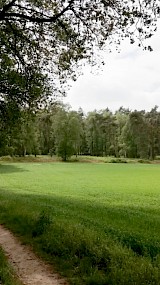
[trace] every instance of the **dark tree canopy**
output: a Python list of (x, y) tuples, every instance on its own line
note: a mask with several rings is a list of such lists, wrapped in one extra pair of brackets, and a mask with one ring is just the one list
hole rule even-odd
[(52, 59), (55, 66), (60, 65), (63, 69), (67, 69), (70, 65), (70, 60), (77, 61), (83, 57), (91, 57), (94, 45), (102, 46), (110, 35), (115, 32), (120, 33), (124, 37), (130, 35), (135, 34), (135, 29), (145, 37), (151, 36), (151, 29), (147, 32), (159, 12), (158, 1), (154, 0), (137, 1), (135, 0), (124, 1), (114, 0), (67, 0), (45, 1), (41, 0), (37, 1), (33, 0), (27, 1), (14, 0), (10, 1), (1, 0), (0, 11), (1, 33), (1, 48), (8, 53), (18, 59), (21, 64), (27, 63), (29, 64), (42, 62), (42, 53), (44, 60)]
[(38, 98), (40, 94), (46, 94), (46, 76), (52, 73), (54, 80), (54, 85), (58, 82), (64, 83), (67, 75), (75, 79), (75, 72), (76, 68), (82, 60), (94, 62), (95, 49), (103, 47), (108, 39), (110, 44), (113, 40), (117, 45), (122, 38), (126, 37), (130, 38), (132, 44), (137, 36), (141, 44), (141, 39), (150, 37), (156, 28), (155, 20), (159, 12), (158, 0), (130, 0), (128, 1), (118, 0), (29, 0), (0, 0), (0, 69), (1, 67), (0, 90), (1, 98), (6, 98), (16, 100), (21, 100), (25, 103), (29, 104)]

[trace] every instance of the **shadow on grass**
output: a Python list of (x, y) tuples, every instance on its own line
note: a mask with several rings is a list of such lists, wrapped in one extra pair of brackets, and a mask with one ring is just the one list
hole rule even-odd
[[(126, 284), (147, 285), (151, 285), (160, 284), (159, 276), (156, 273), (158, 269), (153, 267), (151, 262), (155, 262), (156, 258), (158, 264), (160, 250), (159, 235), (160, 222), (157, 220), (157, 233), (154, 222), (151, 225), (152, 217), (146, 216), (142, 209), (137, 210), (137, 206), (119, 206), (109, 205), (105, 206), (101, 204), (89, 203), (85, 200), (46, 194), (17, 193), (10, 191), (0, 191), (0, 222), (8, 227), (19, 236), (23, 237), (23, 242), (28, 243), (34, 247), (38, 253), (54, 264), (57, 264), (57, 268), (68, 276), (79, 281), (70, 284), (101, 285), (122, 285)], [(135, 225), (139, 223), (142, 228), (147, 224), (151, 226), (147, 236), (143, 235)], [(122, 229), (119, 223), (121, 219), (125, 226)], [(132, 224), (133, 220), (127, 219), (131, 217), (137, 221)], [(152, 232), (157, 236), (152, 239)]]
[(0, 164), (0, 175), (3, 174), (11, 173), (18, 172), (23, 172), (27, 170), (24, 170), (24, 169), (14, 165), (8, 164)]
[[(160, 246), (159, 239), (151, 234), (157, 230), (157, 237), (159, 236), (159, 231), (160, 223), (156, 219), (157, 228), (155, 228), (154, 213), (146, 214), (146, 209), (134, 207), (134, 205), (129, 207), (127, 206), (119, 206), (96, 204), (91, 204), (84, 200), (47, 194), (43, 194), (45, 195), (28, 193), (28, 195), (20, 193), (14, 193), (8, 190), (5, 195), (5, 192), (1, 193), (0, 198), (7, 197), (7, 205), (6, 212), (9, 212), (9, 206), (13, 208), (11, 216), (7, 214), (7, 220), (14, 224), (14, 226), (22, 229), (26, 227), (26, 232), (29, 233), (32, 227), (32, 214), (33, 218), (43, 211), (49, 213), (53, 218), (56, 223), (56, 220), (65, 222), (70, 227), (78, 227), (97, 232), (97, 234), (101, 233), (104, 239), (109, 238), (132, 250), (136, 254), (142, 256), (149, 256), (152, 258), (156, 257), (160, 252)], [(139, 232), (140, 228), (146, 229), (146, 235), (143, 236), (144, 232)], [(3, 212), (3, 201), (2, 201), (0, 210)], [(15, 204), (19, 210), (15, 211)], [(22, 208), (24, 213), (22, 214)]]

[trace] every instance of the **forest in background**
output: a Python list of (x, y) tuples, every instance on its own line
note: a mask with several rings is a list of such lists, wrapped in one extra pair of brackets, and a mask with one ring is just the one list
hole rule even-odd
[[(71, 110), (66, 106), (53, 102), (53, 97), (65, 94), (69, 79), (75, 81), (81, 72), (84, 65), (95, 66), (104, 66), (103, 56), (101, 59), (101, 51), (106, 49), (112, 51), (113, 45), (118, 51), (122, 41), (127, 38), (131, 44), (135, 43), (144, 50), (152, 51), (152, 47), (144, 40), (150, 39), (157, 32), (157, 23), (160, 13), (159, 0), (141, 1), (132, 0), (128, 1), (88, 0), (84, 1), (74, 0), (35, 1), (31, 0), (24, 1), (20, 0), (3, 0), (0, 4), (0, 86), (0, 155), (19, 156), (45, 154), (58, 155), (65, 161), (73, 154), (84, 154), (100, 156), (106, 156), (111, 155), (117, 157), (121, 156), (126, 157), (154, 159), (159, 152), (159, 113), (157, 107), (153, 108), (150, 112), (140, 111), (132, 111), (121, 108), (114, 113), (107, 109), (99, 111), (93, 111), (84, 116), (83, 109), (76, 112)], [(50, 106), (45, 109), (45, 105)]]
[(65, 161), (73, 155), (109, 156), (129, 158), (138, 158), (154, 160), (156, 156), (160, 154), (160, 113), (157, 106), (149, 111), (133, 111), (121, 107), (114, 113), (107, 108), (99, 111), (95, 110), (85, 115), (80, 107), (78, 111), (74, 111), (65, 105), (56, 103), (49, 107), (32, 112), (25, 109), (21, 109), (20, 113), (14, 112), (12, 105), (4, 119), (0, 121), (0, 155), (21, 156), (43, 154), (57, 155)]

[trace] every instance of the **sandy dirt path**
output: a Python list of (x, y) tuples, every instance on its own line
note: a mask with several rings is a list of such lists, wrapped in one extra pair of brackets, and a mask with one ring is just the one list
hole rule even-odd
[(34, 254), (26, 245), (22, 245), (19, 240), (15, 237), (13, 235), (10, 231), (6, 229), (1, 225), (0, 226), (0, 245), (3, 249), (7, 256), (9, 261), (14, 269), (18, 277), (24, 285), (67, 285), (68, 283), (57, 274), (52, 272), (50, 266), (45, 264), (42, 260), (38, 259)]

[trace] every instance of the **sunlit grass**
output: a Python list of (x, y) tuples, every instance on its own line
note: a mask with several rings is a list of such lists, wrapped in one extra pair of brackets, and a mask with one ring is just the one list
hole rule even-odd
[(145, 284), (160, 284), (159, 272), (160, 234), (160, 165), (140, 164), (119, 164), (59, 163), (14, 163), (10, 164), (4, 163), (0, 165), (0, 220), (13, 230), (23, 236), (26, 242), (30, 242), (39, 251), (56, 264), (60, 271), (67, 276), (72, 284)]

